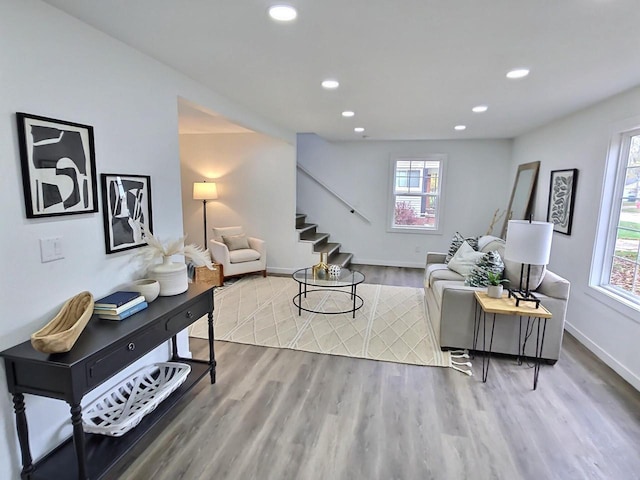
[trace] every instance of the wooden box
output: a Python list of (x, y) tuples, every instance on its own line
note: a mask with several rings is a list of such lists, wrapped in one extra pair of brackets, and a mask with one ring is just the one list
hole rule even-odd
[(223, 271), (222, 265), (214, 263), (212, 271), (205, 266), (195, 268), (195, 277), (194, 281), (197, 283), (205, 283), (216, 286), (222, 286), (224, 282)]

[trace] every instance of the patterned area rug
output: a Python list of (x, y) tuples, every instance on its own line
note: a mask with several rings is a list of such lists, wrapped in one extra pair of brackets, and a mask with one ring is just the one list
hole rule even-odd
[[(216, 340), (256, 345), (411, 364), (447, 367), (455, 367), (449, 352), (443, 352), (439, 349), (433, 329), (427, 317), (422, 289), (403, 287), (362, 284), (358, 286), (357, 293), (364, 299), (364, 304), (352, 319), (352, 313), (330, 315), (316, 314), (303, 311), (301, 317), (291, 299), (298, 293), (298, 284), (293, 279), (285, 277), (270, 277), (264, 278), (255, 276), (243, 279), (215, 294), (214, 326)], [(331, 291), (310, 292), (302, 304), (304, 308), (323, 311), (339, 311), (351, 308), (350, 295)], [(207, 339), (207, 324), (205, 316), (190, 327), (190, 336)]]

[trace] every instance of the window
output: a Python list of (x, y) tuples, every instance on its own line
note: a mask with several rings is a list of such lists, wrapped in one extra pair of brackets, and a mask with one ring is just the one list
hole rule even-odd
[(431, 232), (438, 231), (441, 200), (441, 188), (445, 155), (427, 155), (419, 157), (405, 157), (392, 159), (392, 167), (393, 173), (390, 230), (394, 231)]
[(409, 170), (405, 171), (401, 171), (396, 177), (396, 189), (407, 188), (421, 188), (422, 172), (418, 170)]
[(601, 263), (599, 278), (595, 279), (598, 284), (614, 295), (640, 307), (640, 155), (640, 128), (620, 134), (612, 145), (611, 159), (616, 173), (605, 180), (605, 191), (609, 193), (610, 202), (603, 206), (602, 217), (609, 215), (606, 232), (601, 230), (601, 235), (607, 235), (603, 255), (594, 257)]

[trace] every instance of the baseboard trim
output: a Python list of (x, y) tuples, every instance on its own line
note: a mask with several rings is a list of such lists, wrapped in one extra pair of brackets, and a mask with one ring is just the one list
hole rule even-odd
[(290, 275), (292, 274), (297, 270), (299, 269), (295, 268), (273, 268), (269, 267), (271, 268), (267, 268), (267, 274), (282, 275)]
[(602, 361), (611, 368), (626, 381), (633, 386), (636, 390), (640, 391), (640, 377), (637, 376), (613, 357), (600, 347), (588, 337), (568, 322), (565, 322), (565, 329), (581, 343)]
[(354, 257), (351, 261), (352, 264), (371, 265), (377, 266), (394, 267), (417, 268), (425, 268), (425, 262), (400, 262), (394, 261), (394, 262), (382, 260), (362, 259)]

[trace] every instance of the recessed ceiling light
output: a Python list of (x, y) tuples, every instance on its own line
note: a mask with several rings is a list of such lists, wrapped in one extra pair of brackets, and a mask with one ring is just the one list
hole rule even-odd
[(322, 81), (322, 83), (321, 84), (323, 88), (328, 89), (334, 89), (338, 88), (339, 84), (340, 83), (336, 80), (329, 79)]
[(354, 133), (355, 132), (359, 133), (364, 132), (365, 129), (362, 127), (355, 127), (354, 129)]
[(286, 5), (274, 5), (269, 8), (269, 14), (272, 19), (285, 22), (294, 20), (297, 16), (297, 11), (292, 6)]
[(475, 113), (480, 113), (485, 112), (488, 110), (488, 106), (486, 105), (478, 105), (474, 107), (473, 106), (472, 111)]
[(506, 75), (507, 78), (513, 79), (517, 79), (525, 77), (530, 73), (529, 69), (521, 68), (520, 69), (516, 69), (509, 71)]
[(342, 114), (343, 117), (352, 117), (356, 114), (352, 111), (343, 111)]
[(466, 126), (464, 125), (457, 125), (453, 128), (458, 131), (462, 131), (466, 129)]

